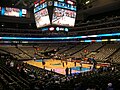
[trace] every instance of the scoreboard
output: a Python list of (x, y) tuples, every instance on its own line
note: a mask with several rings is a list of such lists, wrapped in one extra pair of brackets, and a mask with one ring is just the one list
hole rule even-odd
[(35, 13), (47, 7), (47, 2), (45, 2), (41, 4), (39, 3), (35, 4), (34, 13)]
[(34, 14), (37, 28), (39, 28), (47, 26), (63, 26), (70, 27), (74, 27), (76, 15), (76, 5), (75, 3), (71, 4), (67, 3), (68, 0), (47, 0), (49, 1), (43, 0), (41, 0), (37, 2), (34, 5)]
[(44, 1), (46, 0), (42, 0), (40, 1), (36, 3), (35, 2), (34, 8), (34, 12), (35, 20), (37, 28), (39, 28), (50, 25), (50, 20), (48, 11), (47, 6), (47, 2)]
[(57, 7), (67, 9), (71, 10), (76, 11), (76, 6), (63, 2), (54, 1), (54, 6)]
[(43, 27), (49, 25), (50, 25), (50, 21), (48, 12), (47, 8), (45, 8), (41, 10), (36, 13), (35, 14), (35, 20), (37, 28)]
[(64, 26), (74, 26), (75, 21), (76, 13), (75, 11), (71, 11), (66, 9), (58, 8), (54, 8), (53, 12), (52, 23), (53, 24)]

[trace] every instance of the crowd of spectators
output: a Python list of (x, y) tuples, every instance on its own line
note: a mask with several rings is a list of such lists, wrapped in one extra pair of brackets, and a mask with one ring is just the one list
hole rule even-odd
[[(87, 72), (85, 73), (75, 74), (71, 76), (70, 75), (66, 76), (64, 75), (58, 74), (52, 71), (48, 71), (44, 69), (33, 66), (30, 65), (21, 61), (9, 60), (2, 60), (1, 58), (0, 63), (1, 61), (0, 67), (4, 67), (4, 70), (6, 67), (6, 69), (11, 71), (14, 72), (17, 78), (22, 78), (26, 81), (29, 82), (28, 87), (29, 85), (29, 89), (36, 90), (70, 90), (119, 90), (120, 88), (120, 71), (119, 73), (120, 68), (116, 65), (112, 65), (109, 67), (102, 67), (93, 71)], [(21, 89), (27, 90), (24, 87)]]

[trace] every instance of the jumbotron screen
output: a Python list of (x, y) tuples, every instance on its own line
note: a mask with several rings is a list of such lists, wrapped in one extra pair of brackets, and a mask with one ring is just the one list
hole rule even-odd
[(7, 7), (6, 6), (4, 15), (9, 16), (14, 16), (19, 17), (20, 15), (20, 9), (15, 8), (11, 8)]
[(0, 15), (1, 13), (2, 8), (0, 6)]
[(0, 6), (0, 10), (1, 12), (1, 8)]
[(1, 15), (5, 16), (9, 16), (22, 17), (26, 17), (27, 13), (27, 10), (25, 9), (21, 9), (8, 7), (0, 7)]
[(64, 9), (55, 7), (53, 11), (52, 22), (52, 24), (56, 25), (67, 26), (73, 27), (75, 23), (76, 13), (75, 11)]
[(48, 12), (47, 8), (45, 8), (41, 10), (34, 14), (35, 16), (35, 20), (37, 28), (43, 27), (49, 25), (50, 25), (50, 21)]

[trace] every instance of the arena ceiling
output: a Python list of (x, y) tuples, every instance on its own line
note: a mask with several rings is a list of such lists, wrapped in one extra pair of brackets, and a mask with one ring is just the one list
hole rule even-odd
[(36, 0), (0, 0), (0, 5), (3, 6), (15, 7), (26, 8), (31, 8), (33, 6), (33, 2)]
[[(6, 6), (13, 7), (24, 8), (29, 9), (33, 7), (34, 5), (34, 3), (36, 0), (0, 0), (0, 6)], [(90, 4), (97, 1), (99, 2), (103, 2), (104, 0), (71, 0), (77, 3), (78, 10), (79, 12), (79, 8), (81, 11), (81, 8), (84, 8), (84, 6), (88, 5), (85, 3), (89, 1), (89, 5)], [(120, 0), (105, 0), (107, 2), (120, 1)], [(47, 0), (45, 1), (49, 1), (51, 0)], [(41, 0), (38, 0), (39, 1)]]
[[(8, 6), (12, 7), (10, 6), (15, 7), (28, 8), (32, 8), (34, 4), (34, 2), (37, 0), (0, 0), (0, 5), (4, 6)], [(86, 1), (89, 1), (87, 0), (72, 0), (78, 4), (85, 4)], [(89, 0), (91, 1), (92, 1), (94, 0)], [(48, 0), (46, 0), (46, 1), (47, 1)]]
[[(95, 14), (104, 12), (106, 9), (106, 11), (109, 10), (120, 8), (119, 3), (120, 5), (120, 0), (72, 0), (77, 3), (77, 20), (80, 20), (84, 14), (87, 15)], [(37, 0), (0, 0), (0, 6), (4, 6), (6, 7), (10, 6), (8, 7), (24, 8), (28, 9), (33, 10), (34, 2)], [(104, 5), (99, 5), (104, 3), (103, 2), (103, 1), (107, 3), (109, 2), (113, 2), (108, 5), (109, 4), (107, 4), (103, 6)], [(89, 1), (89, 2), (87, 5), (86, 2)], [(93, 7), (95, 6), (98, 6), (94, 8)], [(50, 1), (48, 0), (47, 0), (45, 1)], [(94, 5), (93, 4), (94, 2)], [(101, 7), (98, 7), (99, 6)]]

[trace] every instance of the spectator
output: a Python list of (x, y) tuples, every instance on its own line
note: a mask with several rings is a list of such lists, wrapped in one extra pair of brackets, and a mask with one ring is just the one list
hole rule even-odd
[(108, 83), (107, 90), (114, 90), (112, 86), (112, 83)]

